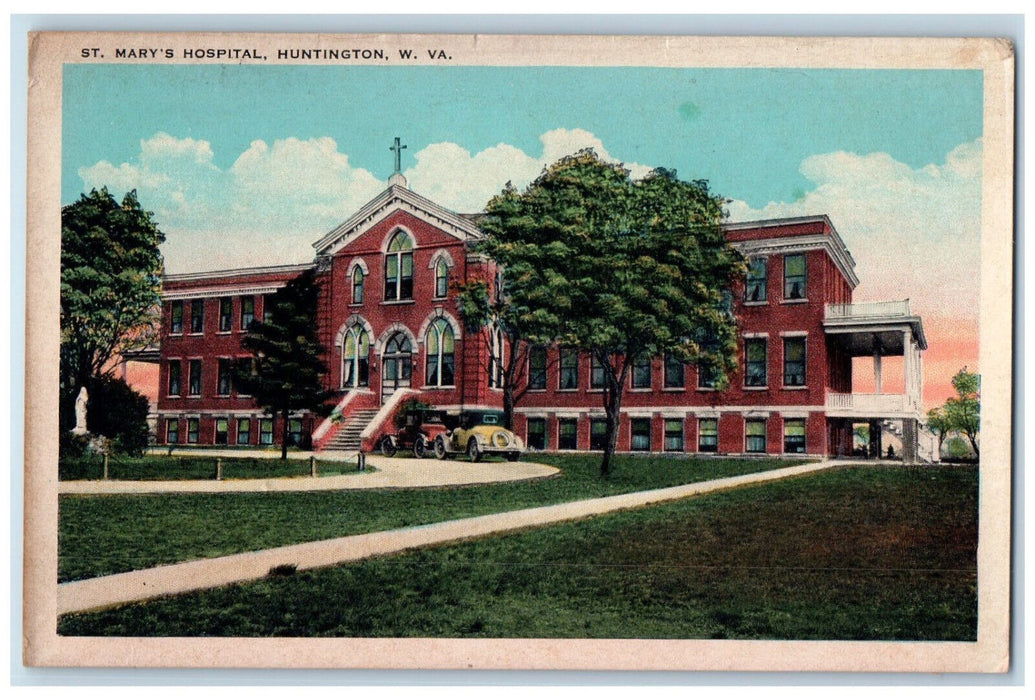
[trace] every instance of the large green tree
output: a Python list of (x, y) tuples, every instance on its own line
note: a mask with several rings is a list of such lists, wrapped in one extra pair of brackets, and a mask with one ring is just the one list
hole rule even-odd
[(109, 376), (113, 368), (112, 360), (124, 350), (139, 346), (153, 336), (159, 316), (160, 300), (160, 281), (164, 266), (158, 246), (166, 239), (148, 212), (142, 208), (134, 191), (127, 193), (120, 203), (105, 188), (82, 195), (76, 202), (62, 208), (61, 287), (61, 329), (60, 370), (62, 419), (66, 426), (79, 389)]
[(317, 337), (317, 313), (319, 292), (313, 270), (307, 270), (271, 296), (269, 302), (271, 312), (266, 320), (253, 322), (241, 345), (254, 356), (250, 366), (237, 368), (235, 379), (241, 388), (248, 393), (273, 416), (281, 416), (283, 421), (281, 459), (287, 456), (289, 419), (291, 412), (305, 410), (320, 411), (327, 396), (323, 382), (327, 369), (322, 359), (324, 351)]
[(952, 379), (952, 383), (957, 395), (948, 399), (942, 409), (949, 428), (966, 436), (974, 452), (975, 456), (979, 456), (979, 447), (977, 441), (980, 425), (980, 375), (970, 372), (964, 367), (955, 374)]
[(554, 163), (522, 193), (509, 186), (490, 202), (480, 227), (487, 236), (476, 247), (501, 264), (505, 272), (507, 305), (513, 318), (531, 318), (535, 336), (590, 352), (604, 372), (602, 399), (608, 425), (600, 473), (607, 477), (616, 446), (622, 401), (631, 368), (639, 361), (668, 354), (682, 361), (704, 365), (722, 381), (734, 368), (737, 330), (729, 306), (729, 286), (744, 269), (742, 256), (729, 246), (720, 227), (724, 200), (710, 193), (705, 181), (681, 182), (672, 171), (657, 169), (641, 180), (632, 180), (624, 166), (604, 162), (591, 150), (585, 150)]

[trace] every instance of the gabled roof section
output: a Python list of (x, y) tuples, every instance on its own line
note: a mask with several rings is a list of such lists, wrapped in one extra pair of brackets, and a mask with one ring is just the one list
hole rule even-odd
[(399, 210), (405, 211), (425, 220), (461, 241), (466, 241), (472, 238), (481, 238), (482, 234), (470, 219), (448, 210), (426, 198), (399, 184), (391, 184), (388, 188), (362, 207), (351, 217), (313, 244), (318, 256), (333, 254), (350, 243), (392, 213)]

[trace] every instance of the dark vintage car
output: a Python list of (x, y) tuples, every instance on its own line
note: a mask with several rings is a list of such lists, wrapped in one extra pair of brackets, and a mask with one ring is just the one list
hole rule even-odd
[(449, 433), (449, 418), (443, 410), (421, 408), (407, 410), (400, 418), (397, 432), (386, 434), (378, 443), (383, 455), (391, 457), (400, 449), (411, 449), (417, 458), (432, 457), (436, 437)]

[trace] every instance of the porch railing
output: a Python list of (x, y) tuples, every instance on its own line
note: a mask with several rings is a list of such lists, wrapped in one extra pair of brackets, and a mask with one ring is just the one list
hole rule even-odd
[(897, 301), (865, 302), (846, 304), (827, 304), (825, 308), (825, 318), (830, 319), (851, 319), (858, 318), (910, 316), (909, 299)]

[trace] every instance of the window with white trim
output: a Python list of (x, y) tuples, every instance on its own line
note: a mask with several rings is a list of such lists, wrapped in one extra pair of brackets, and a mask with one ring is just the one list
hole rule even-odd
[(255, 296), (242, 296), (240, 301), (241, 305), (240, 322), (240, 330), (247, 331), (255, 319)]
[(181, 392), (181, 381), (182, 365), (180, 360), (169, 360), (168, 391), (168, 396), (179, 396)]
[(746, 387), (767, 387), (767, 340), (763, 338), (746, 338), (745, 343), (745, 374), (744, 381)]
[(806, 386), (806, 337), (787, 337), (783, 339), (784, 351), (784, 386)]
[(806, 452), (806, 421), (802, 418), (784, 418), (784, 453), (802, 454)]
[(233, 323), (233, 299), (230, 297), (221, 297), (219, 301), (219, 332), (231, 332)]
[(347, 388), (364, 387), (369, 385), (369, 365), (370, 343), (369, 335), (362, 325), (357, 323), (346, 330), (342, 346), (342, 371), (341, 388)]
[(425, 379), (426, 385), (439, 387), (454, 386), (455, 380), (455, 341), (454, 332), (450, 324), (444, 318), (438, 318), (429, 326), (426, 336), (426, 370)]
[(251, 418), (239, 418), (237, 421), (237, 433), (236, 442), (240, 445), (246, 445), (250, 444), (251, 426)]
[(179, 419), (175, 418), (166, 419), (166, 444), (175, 444), (179, 443), (179, 434), (180, 428), (179, 423)]
[(718, 438), (718, 420), (715, 418), (700, 418), (698, 425), (698, 452), (717, 452)]
[(547, 382), (547, 352), (545, 347), (539, 346), (533, 346), (529, 351), (528, 389), (533, 390), (541, 390), (546, 388)]
[(449, 267), (444, 257), (439, 257), (435, 265), (435, 298), (446, 298), (448, 291)]
[(200, 334), (204, 332), (204, 299), (196, 299), (191, 302), (191, 323), (190, 332), (194, 334)]
[(573, 390), (578, 388), (578, 350), (571, 348), (560, 348), (559, 390)]
[(364, 292), (365, 276), (362, 268), (358, 265), (353, 269), (352, 276), (352, 304), (362, 304), (364, 299)]
[(200, 396), (202, 391), (202, 361), (199, 359), (194, 359), (189, 361), (188, 367), (189, 371), (188, 382), (188, 396)]
[(806, 299), (806, 259), (804, 254), (784, 255), (784, 299), (789, 300)]
[(405, 231), (400, 230), (394, 235), (389, 244), (385, 257), (385, 284), (384, 297), (386, 301), (393, 301), (408, 300), (413, 298), (413, 241)]
[(181, 334), (183, 331), (183, 316), (184, 308), (182, 300), (171, 301), (170, 316), (170, 334)]
[(745, 421), (745, 451), (748, 453), (766, 453), (766, 419), (749, 419)]
[(767, 260), (764, 258), (756, 258), (749, 261), (746, 281), (745, 298), (745, 302), (752, 303), (759, 303), (767, 301)]

